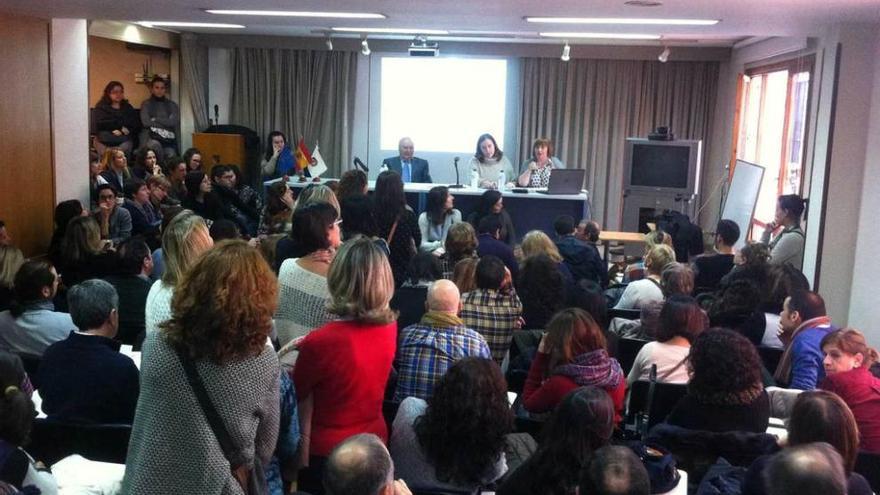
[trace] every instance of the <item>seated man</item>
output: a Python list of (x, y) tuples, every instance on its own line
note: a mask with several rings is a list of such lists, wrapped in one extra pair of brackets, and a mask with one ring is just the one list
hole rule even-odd
[(843, 495), (847, 493), (847, 479), (841, 455), (828, 443), (812, 443), (783, 449), (780, 453), (776, 454), (768, 465), (765, 480), (767, 495)]
[(229, 166), (223, 165), (217, 165), (211, 170), (212, 182), (212, 189), (217, 195), (223, 203), (225, 208), (233, 214), (236, 222), (241, 230), (249, 235), (256, 235), (256, 232), (260, 217), (260, 212), (247, 205), (242, 201), (234, 187), (236, 178), (234, 172)]
[(150, 199), (151, 191), (145, 182), (138, 178), (125, 180), (124, 192), (125, 198), (122, 207), (130, 213), (132, 225), (132, 235), (142, 237), (155, 249), (161, 246), (160, 232), (161, 218)]
[(825, 336), (837, 329), (827, 315), (824, 300), (819, 294), (809, 291), (797, 291), (785, 299), (780, 317), (780, 339), (786, 346), (774, 376), (778, 384), (794, 389), (813, 390), (825, 376), (824, 365), (824, 354), (819, 344)]
[(575, 233), (575, 237), (596, 247), (599, 241), (599, 237), (601, 232), (601, 228), (597, 221), (582, 219), (578, 225)]
[(390, 170), (399, 173), (404, 183), (432, 183), (432, 179), (430, 175), (428, 162), (420, 158), (414, 157), (414, 145), (412, 139), (405, 137), (399, 141), (399, 156), (387, 158), (383, 160), (383, 166), (385, 166)]
[(587, 467), (581, 471), (578, 493), (586, 495), (648, 495), (651, 491), (650, 480), (647, 472), (642, 462), (630, 448), (622, 446), (605, 446), (595, 451)]
[(722, 277), (730, 272), (734, 265), (734, 246), (740, 235), (740, 230), (737, 224), (731, 220), (723, 219), (717, 224), (714, 245), (715, 254), (698, 256), (693, 263), (695, 275), (695, 287), (698, 292), (710, 292), (719, 288)]
[(119, 207), (117, 201), (118, 192), (114, 185), (108, 184), (102, 184), (97, 186), (98, 207), (92, 215), (97, 220), (100, 227), (101, 235), (101, 239), (111, 240), (114, 245), (118, 244), (132, 236), (132, 220), (130, 212), (124, 208)]
[(518, 270), (518, 264), (514, 255), (513, 249), (507, 244), (500, 240), (501, 230), (501, 220), (498, 214), (484, 216), (479, 222), (477, 231), (478, 235), (478, 240), (477, 253), (480, 258), (489, 255), (495, 256), (502, 260), (511, 273), (514, 280), (517, 280)]
[(408, 396), (427, 400), (432, 396), (434, 385), (457, 360), (467, 357), (476, 357), (489, 358), (491, 354), (485, 340), (480, 334), (466, 327), (458, 315), (461, 308), (459, 291), (453, 282), (444, 279), (434, 282), (428, 290), (427, 311), (420, 322), (403, 329), (400, 334), (395, 366), (398, 371), (398, 381), (394, 396), (394, 401), (401, 401)]
[(323, 476), (323, 485), (326, 495), (412, 495), (404, 480), (394, 480), (394, 466), (388, 450), (377, 436), (372, 434), (358, 434), (347, 439), (335, 447), (327, 459)]
[(72, 318), (79, 330), (70, 334), (69, 338), (51, 345), (45, 352), (39, 370), (40, 393), (43, 400), (42, 409), (50, 418), (99, 423), (132, 423), (139, 393), (139, 372), (133, 361), (128, 357), (119, 353), (120, 344), (114, 340), (119, 325), (118, 294), (108, 282), (91, 278), (69, 289), (68, 298)]
[(597, 283), (604, 288), (608, 283), (607, 265), (602, 259), (596, 247), (579, 240), (576, 236), (576, 231), (573, 218), (568, 215), (561, 215), (554, 220), (554, 226), (557, 236), (556, 245), (566, 264), (569, 268), (576, 282), (584, 279)]
[(76, 328), (68, 313), (56, 312), (52, 301), (56, 294), (60, 279), (54, 267), (44, 261), (31, 260), (24, 263), (17, 272), (13, 282), (15, 299), (11, 309), (0, 313), (0, 346), (13, 352), (40, 356), (49, 345), (66, 338)]
[(153, 261), (150, 250), (146, 243), (136, 238), (125, 242), (120, 246), (118, 251), (119, 261), (117, 273), (104, 278), (115, 288), (120, 299), (119, 310), (119, 328), (115, 339), (123, 344), (133, 345), (141, 339), (145, 331), (145, 312), (146, 300), (152, 284), (150, 279), (153, 269)]
[(486, 339), (494, 360), (501, 365), (509, 349), (514, 330), (520, 327), (520, 318), (522, 311), (522, 305), (513, 288), (511, 274), (500, 259), (494, 256), (488, 255), (479, 259), (475, 274), (476, 289), (463, 295), (461, 317), (465, 325), (479, 333)]

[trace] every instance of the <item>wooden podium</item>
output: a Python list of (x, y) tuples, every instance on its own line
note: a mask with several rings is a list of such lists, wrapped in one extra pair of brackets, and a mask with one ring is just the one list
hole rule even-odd
[(203, 167), (206, 173), (210, 174), (210, 170), (217, 164), (230, 165), (237, 165), (242, 173), (242, 182), (248, 181), (246, 162), (246, 153), (244, 136), (237, 134), (199, 133), (193, 133), (192, 138), (193, 147), (198, 148), (201, 152)]

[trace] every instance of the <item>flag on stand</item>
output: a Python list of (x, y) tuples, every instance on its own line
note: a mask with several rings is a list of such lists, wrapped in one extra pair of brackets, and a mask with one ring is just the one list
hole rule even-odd
[(328, 170), (320, 153), (318, 144), (316, 143), (314, 150), (312, 154), (312, 164), (310, 165), (309, 172), (312, 177), (319, 177)]
[(301, 173), (308, 169), (312, 161), (312, 157), (304, 142), (304, 138), (301, 137), (298, 143), (294, 154), (296, 169), (297, 173)]

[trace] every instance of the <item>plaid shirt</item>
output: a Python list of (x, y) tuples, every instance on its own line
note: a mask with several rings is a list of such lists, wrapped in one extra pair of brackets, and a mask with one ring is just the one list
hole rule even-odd
[(513, 333), (522, 312), (522, 305), (514, 290), (508, 294), (492, 289), (476, 289), (462, 296), (462, 310), (459, 315), (466, 325), (484, 336), (492, 352), (492, 357), (497, 363), (501, 364), (509, 348)]
[(432, 396), (435, 384), (457, 360), (467, 357), (491, 358), (491, 354), (484, 337), (463, 325), (443, 328), (433, 327), (418, 323), (402, 329), (400, 336), (397, 359), (398, 380), (393, 400), (398, 402), (407, 397), (416, 397), (427, 400)]

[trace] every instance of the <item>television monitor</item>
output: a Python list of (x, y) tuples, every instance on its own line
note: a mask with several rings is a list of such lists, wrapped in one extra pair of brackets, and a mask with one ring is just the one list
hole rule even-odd
[(624, 188), (632, 191), (653, 192), (688, 195), (696, 195), (699, 191), (699, 176), (701, 156), (701, 140), (683, 140), (661, 141), (638, 138), (627, 138), (625, 152)]

